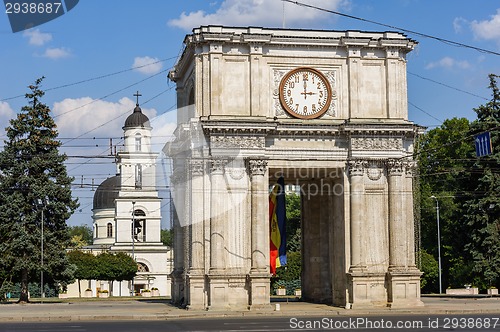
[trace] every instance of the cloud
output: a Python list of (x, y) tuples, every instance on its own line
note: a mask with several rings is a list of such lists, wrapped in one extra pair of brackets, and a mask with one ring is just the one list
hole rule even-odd
[[(214, 24), (219, 25), (242, 26), (272, 26), (281, 27), (283, 23), (283, 7), (285, 14), (285, 23), (286, 27), (310, 26), (312, 24), (316, 24), (332, 15), (316, 10), (278, 1), (250, 0), (224, 0), (218, 9), (213, 13), (208, 13), (201, 10), (194, 12), (187, 13), (183, 12), (179, 18), (168, 21), (168, 25), (190, 31), (196, 26)], [(310, 0), (311, 5), (326, 8), (330, 10), (334, 10), (346, 5), (348, 1), (342, 0)]]
[(463, 25), (466, 24), (468, 24), (468, 21), (465, 19), (461, 17), (458, 17), (454, 19), (453, 24), (454, 29), (455, 33), (461, 33), (463, 29)]
[(162, 64), (158, 58), (152, 58), (148, 56), (143, 56), (145, 57), (135, 57), (134, 60), (132, 67), (136, 71), (141, 73), (150, 75), (158, 73), (162, 70)]
[(29, 43), (30, 45), (41, 46), (48, 42), (52, 40), (52, 35), (49, 33), (43, 33), (38, 29), (29, 29), (31, 30), (26, 30), (22, 35), (29, 38)]
[(10, 119), (14, 117), (16, 113), (15, 113), (7, 102), (0, 101), (0, 118), (3, 119)]
[(71, 54), (71, 52), (67, 49), (63, 47), (61, 48), (47, 48), (45, 52), (42, 56), (45, 57), (56, 60), (57, 59), (66, 58), (70, 56)]
[(480, 39), (489, 40), (494, 40), (500, 43), (500, 9), (497, 9), (496, 15), (492, 15), (490, 20), (477, 21), (475, 20), (471, 22), (471, 28), (476, 38)]
[[(57, 124), (60, 137), (77, 137), (81, 135), (88, 137), (123, 137), (123, 126), (128, 115), (132, 114), (136, 102), (126, 97), (122, 98), (117, 102), (111, 102), (93, 99), (89, 97), (83, 97), (74, 99), (68, 98), (60, 102), (54, 103), (53, 110), (54, 116)], [(141, 107), (143, 113), (148, 117), (153, 128), (153, 151), (160, 152), (169, 136), (172, 135), (176, 127), (175, 121), (175, 117), (169, 116), (172, 112), (161, 115), (157, 117), (157, 111), (153, 108), (149, 108)]]
[(451, 69), (455, 68), (462, 69), (467, 69), (471, 67), (470, 63), (469, 62), (465, 60), (461, 61), (454, 59), (450, 57), (444, 57), (438, 61), (429, 63), (425, 68), (427, 69), (440, 68)]

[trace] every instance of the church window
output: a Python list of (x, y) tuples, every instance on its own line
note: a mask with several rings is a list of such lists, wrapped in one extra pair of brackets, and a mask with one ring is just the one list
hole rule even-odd
[(135, 150), (136, 152), (140, 152), (142, 149), (141, 150), (142, 143), (142, 139), (141, 134), (137, 133), (135, 137)]
[(142, 188), (142, 165), (136, 165), (135, 168), (135, 188), (138, 189)]
[(107, 236), (108, 238), (112, 238), (113, 236), (113, 227), (112, 223), (108, 223), (107, 226)]
[(141, 242), (145, 242), (146, 240), (146, 221), (145, 217), (146, 215), (144, 211), (139, 209), (138, 209), (134, 211), (134, 223), (133, 232), (135, 241)]
[(94, 224), (95, 236), (95, 238), (98, 238), (99, 237), (98, 232), (98, 225), (96, 224)]

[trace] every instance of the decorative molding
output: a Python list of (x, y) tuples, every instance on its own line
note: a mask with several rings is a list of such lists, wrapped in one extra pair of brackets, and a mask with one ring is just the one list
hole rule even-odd
[(408, 160), (404, 162), (405, 166), (406, 174), (407, 177), (413, 177), (417, 168), (417, 162), (413, 160)]
[(383, 171), (383, 170), (378, 162), (370, 162), (367, 168), (367, 175), (369, 179), (373, 181), (377, 181), (382, 177)]
[(259, 159), (248, 159), (247, 162), (250, 176), (256, 176), (254, 175), (264, 176), (267, 170), (267, 166), (268, 164), (267, 160)]
[(265, 148), (265, 138), (262, 136), (210, 136), (211, 148), (240, 148), (244, 149), (261, 148)]
[(210, 161), (210, 171), (212, 175), (217, 175), (215, 174), (223, 175), (224, 173), (226, 163), (227, 165), (227, 160), (225, 159), (219, 158), (215, 158)]
[(204, 174), (205, 166), (205, 164), (203, 160), (197, 159), (191, 159), (190, 162), (191, 175), (194, 176), (200, 176)]
[(401, 138), (374, 138), (376, 137), (369, 138), (365, 137), (361, 138), (353, 137), (351, 140), (351, 149), (358, 150), (403, 150), (403, 143)]
[(357, 159), (353, 160), (348, 160), (348, 167), (349, 175), (352, 176), (362, 176), (364, 175), (364, 171), (368, 164), (369, 163), (365, 160), (360, 159)]
[(400, 160), (391, 159), (386, 162), (387, 171), (389, 176), (401, 176), (403, 173), (405, 167), (405, 163), (404, 162)]

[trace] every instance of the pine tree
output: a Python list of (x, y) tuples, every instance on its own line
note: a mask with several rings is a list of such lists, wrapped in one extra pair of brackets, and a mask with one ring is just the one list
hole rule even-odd
[[(59, 152), (60, 143), (55, 123), (50, 114), (50, 109), (40, 101), (44, 94), (40, 87), (43, 77), (28, 87), (32, 91), (25, 95), (30, 104), (23, 107), (16, 118), (10, 120), (10, 126), (6, 129), (7, 135), (3, 151), (0, 152), (0, 267), (3, 271), (4, 277), (10, 281), (21, 283), (21, 291), (20, 302), (28, 302), (28, 282), (38, 282), (43, 268), (44, 282), (65, 285), (73, 280), (74, 265), (69, 264), (65, 250), (69, 243), (69, 235), (66, 221), (78, 206), (77, 200), (71, 197), (71, 183), (73, 179), (68, 176), (64, 162), (67, 157)], [(42, 268), (41, 264), (42, 224), (42, 212), (43, 214), (43, 227), (44, 263)], [(36, 206), (42, 200), (43, 205)]]
[(500, 150), (500, 93), (496, 80), (498, 76), (490, 74), (490, 88), (492, 92), (492, 100), (485, 104), (475, 109), (478, 119), (471, 124), (471, 134), (490, 132), (493, 149), (493, 154), (478, 158), (472, 170), (471, 182), (475, 184), (475, 189), (466, 205), (467, 211), (465, 217), (471, 232), (471, 240), (466, 247), (472, 256), (476, 278), (475, 283), (482, 287), (498, 284), (500, 276)]

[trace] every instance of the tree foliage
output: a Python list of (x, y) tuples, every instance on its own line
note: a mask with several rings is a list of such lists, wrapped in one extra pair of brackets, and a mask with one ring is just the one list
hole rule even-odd
[(69, 226), (68, 229), (71, 244), (70, 245), (71, 248), (78, 249), (92, 244), (93, 240), (93, 236), (92, 229), (87, 225), (82, 224), (78, 226)]
[(466, 246), (467, 251), (472, 257), (476, 283), (480, 282), (482, 287), (497, 286), (500, 278), (500, 147), (500, 92), (498, 88), (495, 75), (490, 75), (490, 88), (492, 92), (492, 100), (487, 103), (476, 108), (477, 118), (471, 125), (471, 134), (490, 132), (493, 154), (479, 158), (475, 162), (472, 168), (473, 172), (471, 179), (474, 186), (466, 205), (465, 219), (470, 230), (470, 240)]
[(172, 246), (172, 235), (173, 233), (172, 229), (161, 229), (160, 236), (161, 242), (166, 246)]
[[(10, 126), (6, 129), (7, 137), (3, 150), (0, 154), (0, 215), (2, 222), (0, 226), (0, 261), (1, 277), (10, 282), (21, 282), (21, 302), (28, 302), (28, 282), (39, 278), (41, 270), (41, 225), (43, 212), (44, 231), (43, 235), (44, 251), (44, 265), (45, 281), (64, 285), (73, 281), (72, 268), (67, 259), (65, 248), (70, 244), (66, 221), (78, 206), (77, 201), (71, 197), (71, 186), (72, 178), (68, 176), (64, 162), (67, 157), (59, 152), (60, 143), (55, 123), (47, 106), (40, 101), (44, 94), (40, 87), (43, 78), (39, 78), (34, 85), (29, 86), (30, 92), (25, 95), (30, 104), (23, 107), (16, 118), (10, 120)], [(37, 206), (36, 202), (43, 199), (43, 205)]]

